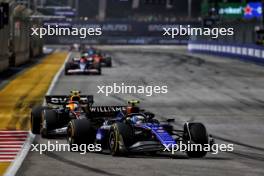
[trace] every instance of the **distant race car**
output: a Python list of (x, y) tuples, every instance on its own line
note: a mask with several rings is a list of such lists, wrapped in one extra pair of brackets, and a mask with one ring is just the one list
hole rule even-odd
[(88, 57), (88, 56), (84, 54), (79, 58), (73, 58), (68, 62), (65, 65), (65, 75), (76, 74), (96, 74), (101, 75), (101, 65), (98, 59), (97, 59), (93, 57)]
[(32, 108), (31, 115), (31, 130), (33, 134), (40, 134), (44, 138), (55, 137), (59, 135), (62, 136), (66, 136), (67, 132), (67, 126), (70, 121), (74, 119), (87, 119), (93, 116), (93, 119), (98, 118), (100, 122), (104, 116), (114, 117), (117, 112), (124, 110), (124, 106), (93, 106), (93, 95), (80, 95), (80, 91), (73, 90), (70, 95), (51, 95), (45, 96), (46, 106), (38, 105)]
[[(130, 101), (128, 106), (120, 108), (121, 110), (117, 113), (116, 109), (101, 109), (102, 114), (95, 116), (91, 115), (86, 118), (73, 119), (69, 123), (67, 130), (67, 139), (70, 145), (77, 144), (77, 145), (86, 144), (101, 144), (102, 149), (110, 150), (110, 151), (113, 156), (120, 155), (124, 155), (129, 153), (142, 152), (156, 153), (164, 150), (165, 146), (171, 146), (180, 142), (187, 143), (189, 142), (203, 145), (207, 144), (211, 146), (213, 143), (213, 139), (209, 136), (205, 127), (202, 123), (186, 122), (184, 125), (182, 130), (174, 129), (170, 123), (174, 119), (169, 119), (165, 122), (161, 122), (154, 118), (154, 114), (140, 109), (134, 105), (138, 102)], [(186, 152), (189, 157), (204, 157), (208, 151), (200, 150), (202, 151), (188, 151)], [(98, 110), (97, 114), (101, 113)]]
[(98, 59), (102, 67), (103, 66), (108, 67), (112, 67), (112, 60), (111, 56), (110, 56), (95, 48), (91, 47), (87, 50), (88, 55), (94, 57)]

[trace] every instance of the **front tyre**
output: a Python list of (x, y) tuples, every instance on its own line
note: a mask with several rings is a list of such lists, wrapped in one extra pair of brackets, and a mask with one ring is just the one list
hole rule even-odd
[(84, 144), (93, 144), (95, 139), (95, 131), (92, 126), (91, 121), (88, 119), (74, 119), (69, 122), (67, 129), (67, 137), (68, 143), (72, 146), (75, 144), (79, 145)]
[(100, 75), (102, 74), (101, 66), (100, 63), (96, 63), (94, 66), (95, 69), (97, 69), (97, 74)]
[(99, 67), (98, 70), (98, 75), (101, 75), (102, 73), (101, 67)]
[(105, 65), (108, 67), (112, 67), (112, 58), (110, 57), (106, 57), (105, 60)]
[(65, 75), (69, 75), (68, 69), (69, 71), (71, 67), (70, 63), (66, 63), (65, 66), (64, 70), (65, 74)]
[(113, 124), (110, 131), (109, 138), (109, 147), (111, 155), (116, 156), (118, 156), (126, 154), (128, 151), (128, 147), (132, 145), (133, 141), (133, 133), (132, 128), (130, 125), (118, 122), (114, 124)]
[(202, 123), (186, 123), (184, 126), (184, 136), (186, 141), (190, 141), (191, 144), (198, 144), (203, 147), (198, 149), (200, 149), (201, 150), (193, 151), (188, 151), (186, 152), (189, 157), (194, 158), (200, 158), (204, 157), (207, 153), (207, 151), (202, 148), (206, 145), (204, 144), (209, 144), (207, 131), (205, 127)]

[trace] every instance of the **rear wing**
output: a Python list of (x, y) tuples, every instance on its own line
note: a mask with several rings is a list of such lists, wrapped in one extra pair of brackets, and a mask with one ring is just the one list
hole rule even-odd
[[(60, 105), (64, 105), (70, 100), (69, 96), (63, 95), (48, 95), (46, 96), (45, 97), (46, 102), (47, 104)], [(81, 95), (80, 98), (80, 103), (83, 104), (93, 104), (94, 100), (93, 99), (93, 95)]]

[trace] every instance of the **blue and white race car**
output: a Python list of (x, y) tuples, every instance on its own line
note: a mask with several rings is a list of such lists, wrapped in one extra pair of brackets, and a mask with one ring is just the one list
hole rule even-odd
[(175, 130), (171, 124), (175, 119), (169, 119), (164, 122), (161, 122), (154, 118), (154, 113), (146, 112), (135, 105), (138, 102), (130, 101), (128, 106), (120, 108), (120, 112), (115, 112), (108, 108), (109, 115), (108, 117), (107, 112), (104, 108), (101, 112), (106, 115), (92, 116), (88, 118), (70, 120), (67, 131), (67, 138), (70, 145), (77, 144), (79, 145), (84, 144), (101, 144), (102, 149), (109, 150), (113, 156), (124, 155), (131, 153), (153, 153), (165, 151), (169, 151), (179, 144), (193, 144), (200, 145), (202, 149), (195, 151), (185, 151), (189, 157), (204, 157), (208, 151), (202, 147), (208, 146), (212, 146), (213, 140), (202, 123), (186, 122), (183, 126), (183, 130)]
[(92, 57), (88, 57), (88, 55), (86, 54), (82, 54), (80, 58), (73, 58), (65, 64), (65, 75), (82, 74), (82, 75), (89, 74), (94, 74), (101, 75), (101, 66), (99, 61)]

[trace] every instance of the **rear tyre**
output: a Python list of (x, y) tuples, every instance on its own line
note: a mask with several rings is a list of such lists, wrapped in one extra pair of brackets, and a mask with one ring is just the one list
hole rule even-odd
[(40, 134), (41, 122), (41, 118), (42, 112), (45, 107), (38, 105), (34, 107), (33, 108), (31, 112), (31, 116), (30, 120), (31, 124), (31, 130), (33, 134)]
[(51, 109), (45, 109), (42, 113), (41, 127), (40, 131), (41, 135), (43, 138), (47, 138), (51, 137), (51, 134), (50, 136), (49, 131), (56, 129), (59, 123), (59, 122), (56, 111), (55, 111)]
[(65, 66), (65, 70), (64, 68), (65, 75), (69, 75), (68, 71), (70, 68), (70, 63), (66, 63)]
[(93, 144), (95, 140), (95, 132), (94, 128), (93, 128), (90, 120), (88, 119), (74, 119), (69, 122), (67, 130), (67, 139), (70, 146), (73, 146), (73, 144), (81, 145), (82, 144)]
[(128, 147), (132, 145), (133, 141), (133, 133), (132, 128), (130, 125), (118, 122), (114, 124), (113, 124), (110, 131), (109, 138), (109, 147), (111, 154), (111, 155), (116, 156), (124, 155), (128, 153)]
[[(208, 135), (205, 126), (201, 123), (190, 123), (187, 125), (186, 123), (184, 126), (184, 132), (185, 140), (191, 142), (191, 144), (201, 144), (201, 145), (203, 148), (205, 144), (208, 144)], [(202, 148), (201, 150), (197, 151), (188, 151), (186, 152), (189, 157), (194, 158), (200, 158), (204, 157), (207, 153), (207, 151), (206, 151)], [(189, 128), (189, 133), (188, 131)]]
[(98, 70), (98, 75), (101, 75), (102, 74), (101, 67), (99, 67)]
[(99, 75), (101, 75), (102, 71), (101, 72), (101, 67), (100, 63), (96, 63), (94, 66), (95, 70), (96, 68), (98, 72), (96, 73)]
[(106, 59), (105, 57), (105, 63), (107, 67), (112, 67), (112, 61), (111, 57), (107, 57)]

